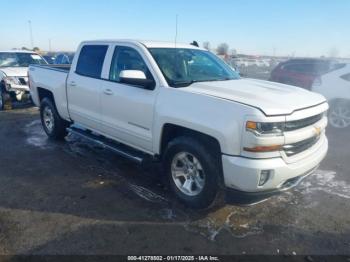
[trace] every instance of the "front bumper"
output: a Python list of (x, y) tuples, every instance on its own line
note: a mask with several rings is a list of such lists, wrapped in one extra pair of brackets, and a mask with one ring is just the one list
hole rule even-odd
[(6, 88), (8, 92), (28, 92), (30, 91), (29, 86), (25, 85), (12, 85)]
[[(222, 156), (222, 160), (225, 186), (229, 189), (228, 190), (249, 193), (264, 195), (274, 194), (288, 189), (296, 185), (305, 177), (314, 171), (327, 154), (328, 148), (328, 141), (325, 135), (316, 148), (314, 148), (312, 153), (296, 162), (288, 164), (281, 158), (259, 159), (252, 159), (248, 158), (224, 155)], [(262, 170), (271, 170), (271, 174), (267, 182), (263, 185), (259, 186), (260, 175)]]
[(226, 203), (230, 204), (249, 205), (256, 204), (261, 202), (275, 195), (277, 195), (285, 191), (297, 186), (302, 180), (313, 173), (317, 168), (316, 166), (315, 168), (304, 175), (287, 180), (287, 181), (283, 187), (275, 189), (264, 191), (250, 192), (246, 192), (227, 187), (225, 190), (225, 199)]

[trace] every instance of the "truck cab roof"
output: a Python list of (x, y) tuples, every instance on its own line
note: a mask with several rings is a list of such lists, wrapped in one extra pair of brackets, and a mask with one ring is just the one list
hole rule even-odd
[(82, 43), (83, 45), (90, 44), (100, 44), (123, 43), (127, 43), (139, 45), (140, 44), (146, 47), (147, 48), (182, 48), (195, 49), (206, 50), (204, 49), (190, 44), (180, 43), (171, 42), (155, 41), (143, 40), (123, 39), (106, 39), (104, 40), (93, 40), (83, 41)]
[(0, 53), (35, 53), (34, 51), (26, 50), (0, 50)]

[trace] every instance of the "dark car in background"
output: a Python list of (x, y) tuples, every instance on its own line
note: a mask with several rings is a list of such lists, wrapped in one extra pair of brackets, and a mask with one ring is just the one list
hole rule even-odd
[(292, 85), (304, 88), (310, 90), (315, 79), (321, 75), (326, 73), (336, 68), (336, 62), (332, 60), (320, 59), (290, 59), (277, 65), (272, 72), (269, 80), (272, 81)]
[(47, 64), (54, 64), (55, 60), (55, 57), (54, 56), (46, 55), (41, 56), (49, 63)]
[(73, 54), (71, 53), (61, 53), (57, 55), (55, 59), (54, 64), (71, 64), (73, 60), (74, 56), (74, 52)]

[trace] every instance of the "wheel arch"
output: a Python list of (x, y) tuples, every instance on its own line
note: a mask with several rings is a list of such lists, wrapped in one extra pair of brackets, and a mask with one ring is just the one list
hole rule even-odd
[(52, 91), (46, 89), (41, 87), (37, 87), (37, 91), (38, 95), (39, 103), (45, 98), (49, 98), (55, 105), (54, 93), (53, 95)]
[(162, 128), (159, 146), (159, 155), (161, 156), (163, 155), (166, 148), (166, 147), (170, 141), (177, 137), (184, 136), (186, 136), (194, 138), (205, 144), (210, 147), (211, 150), (219, 155), (221, 155), (221, 147), (219, 142), (216, 138), (212, 136), (193, 129), (178, 125), (170, 123), (165, 123)]

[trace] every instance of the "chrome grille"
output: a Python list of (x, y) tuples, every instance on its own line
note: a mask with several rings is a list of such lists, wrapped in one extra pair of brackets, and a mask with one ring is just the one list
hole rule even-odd
[(291, 131), (303, 128), (314, 124), (322, 119), (324, 114), (322, 113), (320, 114), (306, 118), (300, 120), (290, 121), (286, 122), (285, 129), (285, 131)]
[(320, 137), (321, 136), (315, 136), (308, 139), (292, 144), (290, 144), (283, 146), (283, 149), (285, 153), (288, 157), (291, 156), (295, 155), (304, 151), (311, 147), (317, 143)]

